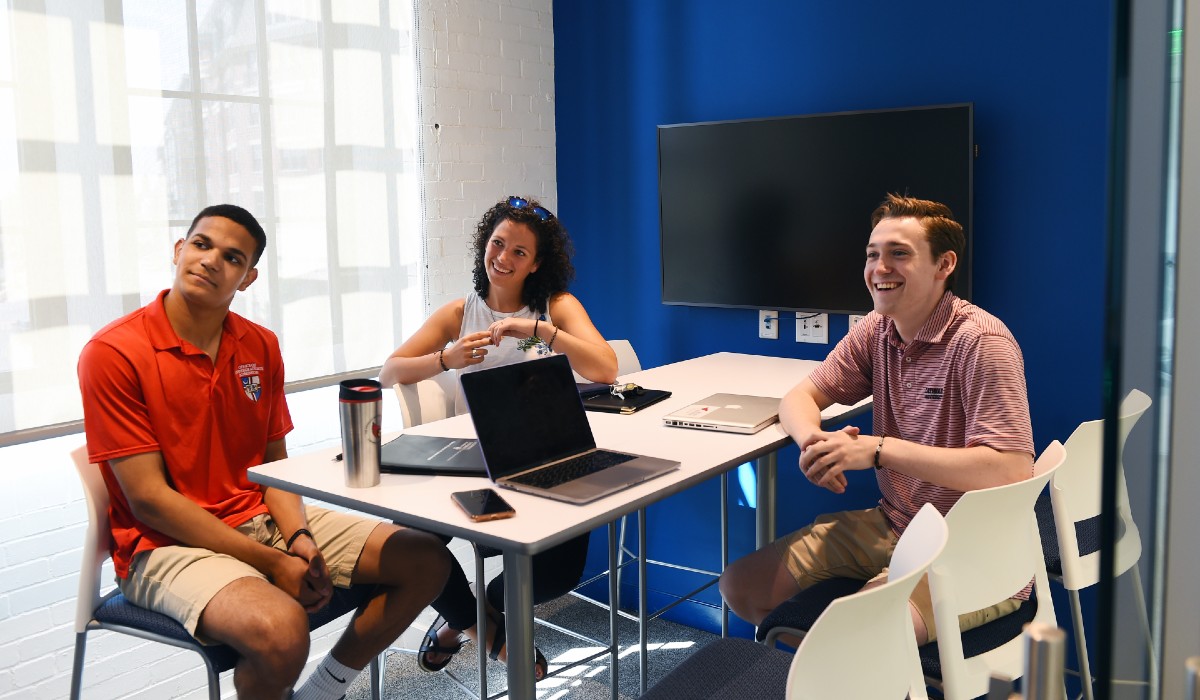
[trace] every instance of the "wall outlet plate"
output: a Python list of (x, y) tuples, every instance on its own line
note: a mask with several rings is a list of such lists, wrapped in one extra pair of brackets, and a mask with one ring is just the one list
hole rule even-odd
[(758, 337), (762, 339), (779, 339), (779, 312), (772, 310), (759, 310)]
[(828, 313), (796, 312), (796, 342), (823, 344), (828, 344)]

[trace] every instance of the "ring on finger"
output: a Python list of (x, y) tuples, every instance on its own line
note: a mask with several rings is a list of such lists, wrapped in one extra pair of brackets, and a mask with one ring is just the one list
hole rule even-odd
[(476, 349), (472, 349), (470, 354), (472, 358), (477, 358), (479, 357), (478, 350)]

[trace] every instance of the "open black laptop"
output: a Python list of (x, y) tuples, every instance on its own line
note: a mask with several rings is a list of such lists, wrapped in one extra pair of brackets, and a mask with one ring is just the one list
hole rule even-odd
[(563, 354), (460, 375), (460, 380), (490, 478), (500, 486), (577, 504), (589, 502), (678, 468), (679, 462), (627, 453), (597, 449), (567, 358)]

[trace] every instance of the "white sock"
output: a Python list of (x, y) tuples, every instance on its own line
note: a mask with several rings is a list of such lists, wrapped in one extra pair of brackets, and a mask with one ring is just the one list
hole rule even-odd
[(362, 669), (352, 669), (338, 662), (332, 655), (328, 654), (299, 689), (294, 692), (291, 700), (335, 700), (342, 697), (350, 683), (357, 677)]

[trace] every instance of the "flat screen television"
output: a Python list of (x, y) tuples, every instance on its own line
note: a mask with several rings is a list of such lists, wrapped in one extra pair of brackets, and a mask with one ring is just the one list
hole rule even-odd
[(959, 262), (955, 290), (960, 297), (971, 298), (972, 165), (974, 156), (972, 104), (960, 104), (748, 120), (666, 125), (658, 127), (663, 304), (811, 311), (834, 313), (864, 313), (873, 307), (862, 277), (871, 213), (889, 192), (942, 202), (951, 208), (967, 236), (966, 254)]

